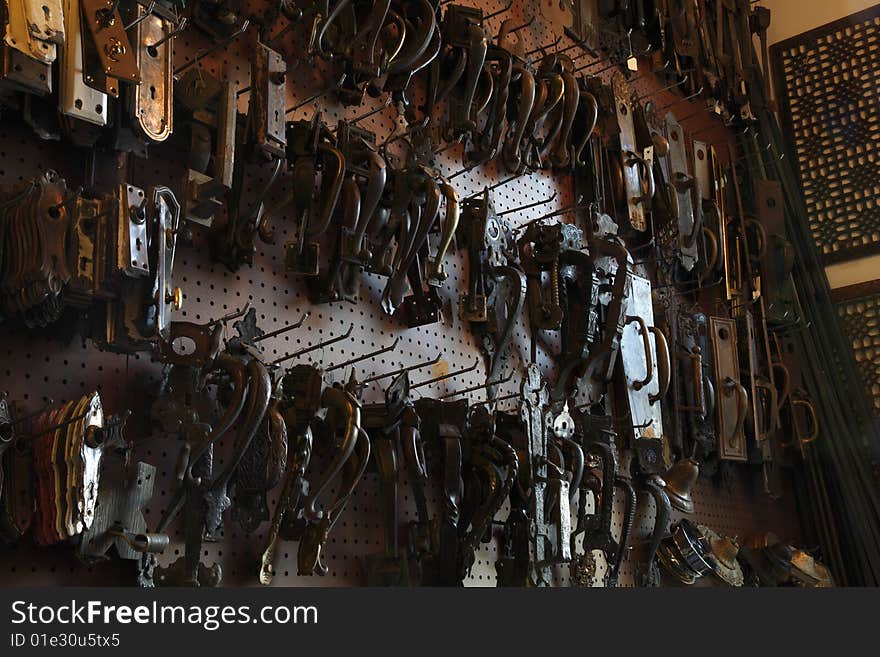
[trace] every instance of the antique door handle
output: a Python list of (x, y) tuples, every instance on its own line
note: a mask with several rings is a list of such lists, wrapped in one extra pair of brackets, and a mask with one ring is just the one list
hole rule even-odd
[[(690, 234), (684, 237), (683, 244), (684, 248), (690, 248), (694, 243), (697, 237), (703, 230), (703, 213), (698, 208), (694, 208), (693, 214), (694, 218), (692, 230)], [(677, 205), (677, 194), (676, 196), (676, 207)], [(676, 216), (679, 214), (676, 210)]]
[(693, 407), (688, 409), (702, 415), (704, 407), (704, 380), (702, 366), (702, 354), (699, 347), (695, 346), (692, 351), (682, 350), (677, 353), (679, 358), (690, 362), (692, 371), (694, 400)]
[(706, 242), (709, 247), (709, 255), (706, 262), (705, 269), (700, 279), (701, 283), (709, 273), (713, 271), (718, 260), (719, 250), (718, 239), (712, 230), (704, 225), (703, 225), (701, 229)]
[(459, 222), (459, 201), (456, 191), (447, 181), (443, 180), (438, 186), (446, 202), (446, 215), (443, 224), (440, 243), (435, 257), (429, 260), (427, 264), (429, 284), (439, 286), (446, 280), (447, 276), (443, 266), (446, 254), (450, 246)]
[[(811, 399), (791, 398), (792, 411), (796, 406), (803, 406), (808, 412), (811, 418), (812, 427), (812, 431), (807, 437), (801, 437), (799, 429), (796, 428), (799, 444), (803, 449), (803, 446), (813, 442), (819, 437), (819, 433), (820, 427), (815, 407)], [(793, 424), (797, 427), (796, 419), (793, 414), (792, 418)]]
[(768, 242), (768, 237), (765, 227), (757, 219), (748, 216), (745, 220), (745, 225), (754, 229), (757, 239), (757, 243), (755, 246), (755, 252), (753, 256), (754, 259), (760, 259), (765, 255)]
[(318, 151), (325, 155), (324, 170), (323, 176), (330, 178), (330, 186), (326, 193), (323, 206), (318, 217), (317, 225), (313, 229), (310, 225), (306, 237), (313, 239), (324, 233), (329, 226), (341, 191), (345, 166), (344, 156), (337, 148), (328, 144), (318, 144)]
[(781, 362), (775, 362), (770, 366), (775, 370), (781, 372), (784, 383), (781, 390), (778, 394), (778, 407), (781, 408), (787, 400), (791, 392), (791, 375), (789, 370), (785, 364)]
[(632, 198), (633, 203), (644, 202), (648, 202), (655, 196), (655, 182), (652, 168), (642, 156), (632, 151), (627, 151), (627, 155), (626, 166), (638, 166), (640, 171), (640, 182), (642, 190), (642, 196)]
[(779, 415), (778, 394), (776, 388), (771, 384), (769, 380), (762, 376), (755, 378), (755, 389), (765, 391), (768, 401), (768, 406), (770, 414), (766, 430), (762, 431), (757, 438), (760, 440), (766, 440), (771, 432), (778, 426), (779, 420)]
[(412, 25), (418, 24), (421, 28), (416, 35), (412, 37), (411, 30), (407, 32), (407, 42), (390, 64), (388, 71), (389, 75), (401, 73), (411, 69), (427, 50), (433, 38), (437, 27), (435, 14), (433, 8), (428, 0), (418, 0), (418, 14), (413, 18)]
[(749, 403), (748, 393), (742, 384), (729, 377), (725, 379), (723, 390), (725, 395), (728, 396), (735, 393), (737, 397), (737, 412), (736, 421), (731, 435), (726, 437), (729, 442), (733, 443), (741, 432), (747, 415)]
[(594, 95), (590, 92), (582, 91), (580, 94), (580, 105), (588, 108), (586, 121), (584, 122), (585, 130), (583, 138), (577, 146), (574, 153), (575, 165), (582, 166), (586, 164), (581, 158), (584, 149), (589, 142), (595, 129), (598, 119), (598, 103)]
[(626, 323), (629, 324), (634, 322), (637, 323), (639, 332), (642, 338), (645, 356), (646, 370), (646, 375), (644, 379), (633, 381), (632, 386), (635, 391), (640, 390), (649, 383), (653, 378), (653, 359), (649, 334), (649, 330), (643, 318), (639, 316), (626, 316)]
[(659, 376), (660, 380), (658, 394), (649, 394), (649, 402), (653, 404), (660, 400), (667, 394), (670, 383), (670, 373), (671, 367), (668, 343), (665, 334), (658, 328), (653, 326), (648, 329), (655, 337), (655, 347), (657, 352)]
[(558, 168), (563, 168), (571, 164), (570, 137), (574, 118), (579, 104), (580, 94), (575, 76), (567, 71), (562, 74), (564, 85), (564, 104), (561, 130), (556, 139), (555, 145), (550, 155), (551, 163)]

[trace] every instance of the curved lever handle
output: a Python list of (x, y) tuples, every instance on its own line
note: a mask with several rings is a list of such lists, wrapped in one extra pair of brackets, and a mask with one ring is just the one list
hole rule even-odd
[(690, 361), (692, 371), (694, 400), (692, 409), (702, 414), (704, 406), (704, 380), (702, 368), (702, 356), (700, 346), (694, 346), (692, 351), (688, 351), (684, 349), (678, 352), (678, 358)]
[(585, 91), (580, 91), (580, 104), (588, 107), (587, 119), (584, 123), (585, 127), (584, 137), (577, 145), (574, 154), (575, 166), (585, 166), (586, 162), (581, 159), (582, 153), (589, 142), (595, 129), (598, 119), (598, 103), (595, 97), (592, 93)]
[(701, 233), (703, 229), (703, 213), (697, 209), (693, 213), (693, 224), (691, 233), (684, 238), (683, 245), (686, 248), (690, 248), (695, 242), (697, 235)]
[(658, 393), (649, 395), (649, 402), (653, 404), (660, 400), (667, 394), (670, 383), (670, 374), (671, 368), (670, 357), (667, 339), (663, 331), (653, 326), (648, 329), (655, 338), (655, 347), (657, 354), (660, 383)]
[(768, 242), (768, 236), (765, 228), (757, 219), (748, 216), (745, 220), (745, 225), (754, 228), (757, 238), (756, 252), (753, 257), (755, 259), (760, 259), (765, 255)]
[(440, 285), (446, 280), (447, 276), (443, 266), (446, 254), (450, 246), (459, 222), (459, 200), (455, 188), (443, 179), (439, 185), (440, 191), (446, 202), (446, 213), (442, 228), (441, 239), (436, 255), (428, 261), (428, 283), (434, 285)]
[(700, 278), (701, 283), (709, 273), (713, 271), (718, 261), (719, 249), (718, 240), (713, 231), (704, 225), (703, 225), (701, 229), (703, 235), (710, 248), (709, 251), (710, 255), (707, 259), (705, 269)]
[(735, 445), (735, 439), (741, 432), (747, 415), (749, 399), (747, 391), (741, 384), (730, 377), (726, 377), (724, 384), (724, 395), (729, 396), (733, 391), (737, 396), (737, 416), (734, 428), (730, 435), (726, 438), (729, 445)]
[(773, 362), (771, 365), (772, 368), (782, 373), (784, 382), (782, 389), (778, 394), (778, 408), (781, 408), (788, 399), (791, 392), (791, 375), (789, 370), (785, 364), (781, 362)]
[(798, 436), (798, 440), (801, 447), (815, 441), (819, 436), (820, 427), (815, 407), (811, 399), (792, 398), (791, 403), (792, 409), (798, 406), (802, 406), (807, 409), (811, 417), (813, 428), (812, 432), (808, 436), (804, 437)]
[(677, 218), (679, 214), (679, 206), (677, 190), (672, 182), (666, 182), (666, 191), (669, 201), (671, 215), (675, 218)]
[(633, 389), (638, 391), (649, 383), (653, 378), (653, 361), (649, 336), (649, 330), (643, 318), (639, 316), (626, 316), (626, 324), (636, 322), (643, 342), (646, 366), (646, 377), (642, 380), (635, 380), (632, 385)]
[(762, 431), (758, 438), (760, 440), (765, 440), (768, 436), (778, 425), (779, 421), (778, 414), (779, 410), (778, 399), (778, 393), (775, 387), (764, 377), (755, 377), (755, 388), (765, 391), (768, 397), (768, 403), (770, 415), (766, 430)]
[(309, 227), (307, 231), (307, 238), (313, 239), (324, 233), (328, 228), (341, 192), (345, 167), (345, 160), (343, 154), (334, 146), (324, 143), (318, 145), (318, 151), (326, 155), (329, 162), (325, 161), (323, 178), (330, 180), (330, 187), (325, 196), (325, 200), (318, 219), (317, 225), (313, 228)]
[(652, 167), (647, 162), (641, 155), (632, 151), (627, 151), (627, 155), (626, 166), (638, 166), (640, 170), (640, 182), (642, 190), (642, 196), (633, 198), (633, 202), (647, 202), (654, 198), (656, 190)]

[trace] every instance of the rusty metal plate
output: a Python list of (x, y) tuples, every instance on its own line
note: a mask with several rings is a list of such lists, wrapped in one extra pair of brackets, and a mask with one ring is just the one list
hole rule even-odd
[[(153, 45), (161, 40), (174, 29), (172, 22), (154, 15), (152, 15), (138, 23), (133, 34), (133, 40), (136, 45), (136, 60), (141, 74), (141, 83), (132, 89), (133, 101), (131, 105), (134, 115), (132, 125), (139, 130), (146, 139), (155, 142), (162, 142), (171, 135), (173, 128), (173, 40), (169, 40), (157, 47)], [(146, 11), (143, 6), (137, 5), (136, 18), (142, 17)]]
[(740, 382), (736, 324), (733, 320), (728, 318), (710, 317), (709, 322), (716, 383), (716, 410), (718, 426), (718, 445), (719, 457), (724, 460), (747, 461), (747, 450), (743, 427), (748, 409), (748, 393)]
[(630, 223), (634, 229), (644, 232), (647, 228), (644, 206), (641, 200), (642, 192), (642, 186), (638, 165), (630, 163), (633, 157), (639, 155), (636, 146), (635, 133), (630, 102), (631, 92), (623, 75), (618, 70), (612, 80), (612, 87), (614, 92), (617, 121), (620, 131), (620, 145), (623, 177), (626, 190), (627, 210)]
[(140, 83), (141, 79), (136, 58), (117, 9), (111, 13), (114, 6), (113, 0), (80, 0), (82, 9), (82, 20), (88, 37), (84, 36), (84, 40), (92, 39), (103, 75), (132, 83)]
[(59, 71), (60, 86), (58, 99), (60, 113), (99, 126), (104, 126), (107, 122), (107, 94), (92, 88), (84, 83), (84, 65), (81, 20), (81, 13), (78, 0), (65, 0), (64, 9), (64, 17), (66, 40), (66, 46), (61, 52)]
[(691, 271), (698, 261), (697, 235), (694, 234), (695, 226), (693, 199), (694, 178), (690, 177), (684, 131), (672, 113), (668, 113), (665, 120), (668, 143), (671, 169), (670, 174), (670, 181), (674, 188), (677, 199), (676, 207), (677, 211), (679, 257), (682, 264), (687, 271)]

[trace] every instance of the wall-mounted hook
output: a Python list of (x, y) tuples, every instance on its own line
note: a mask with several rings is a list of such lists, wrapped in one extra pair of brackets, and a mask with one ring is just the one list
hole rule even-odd
[(140, 16), (124, 27), (124, 30), (127, 31), (139, 24), (149, 17), (151, 16), (156, 4), (156, 0), (152, 0), (142, 16)]
[(714, 107), (708, 106), (696, 110), (680, 118), (677, 118), (677, 120), (680, 124), (696, 116), (704, 115), (704, 113), (710, 113), (710, 114), (714, 112)]
[(533, 25), (536, 19), (537, 18), (533, 15), (527, 22), (513, 28), (507, 30), (505, 34), (508, 35), (513, 34)]
[(302, 315), (300, 320), (296, 322), (264, 334), (254, 339), (253, 342), (256, 343), (276, 336), (298, 328), (311, 316), (311, 312), (307, 312)]
[(291, 353), (287, 354), (276, 359), (268, 365), (272, 367), (276, 366), (282, 362), (298, 357), (310, 352), (338, 342), (348, 339), (353, 331), (354, 323), (352, 323), (346, 333), (340, 336), (316, 344)]
[(244, 316), (250, 309), (251, 303), (249, 299), (242, 308), (233, 311), (215, 320), (213, 320), (208, 324), (214, 326), (218, 324), (224, 324), (234, 319), (237, 319)]
[(182, 65), (174, 70), (174, 76), (178, 75), (197, 63), (214, 52), (224, 48), (239, 36), (245, 33), (250, 28), (250, 19), (245, 19), (240, 28), (224, 39), (216, 43), (210, 47), (197, 53), (192, 60)]
[(54, 400), (48, 397), (46, 404), (38, 410), (23, 416), (17, 417), (14, 421), (4, 424), (4, 426), (15, 426), (40, 415), (50, 409), (54, 404)]
[(187, 17), (182, 17), (179, 22), (175, 29), (173, 30), (161, 39), (148, 47), (156, 49), (157, 48), (177, 36), (186, 28), (187, 24)]
[(631, 84), (650, 75), (659, 74), (668, 69), (671, 63), (671, 60), (666, 60), (662, 67), (654, 69), (647, 71), (627, 80)]
[(290, 20), (287, 25), (277, 34), (274, 36), (269, 38), (265, 43), (266, 45), (271, 47), (275, 42), (284, 36), (294, 28), (298, 24)]
[(683, 79), (679, 81), (667, 86), (647, 93), (642, 95), (638, 96), (636, 100), (640, 101), (645, 98), (653, 96), (659, 93), (673, 89), (687, 82), (690, 76), (688, 73)]
[(510, 0), (507, 5), (507, 6), (497, 11), (487, 15), (483, 16), (483, 20), (487, 20), (498, 16), (508, 11), (512, 8), (514, 0)]
[[(381, 106), (365, 113), (350, 120), (344, 121), (348, 125), (353, 125), (371, 116), (381, 112), (388, 108), (392, 102), (392, 98), (389, 96)], [(335, 134), (339, 128), (337, 127), (330, 130), (330, 134)]]
[(464, 199), (465, 200), (473, 199), (481, 195), (486, 191), (491, 191), (500, 187), (522, 176), (524, 174), (515, 174), (511, 176), (490, 186), (486, 187), (479, 191), (472, 194)]
[[(538, 47), (523, 54), (527, 57), (533, 55), (539, 51), (546, 52), (546, 50), (555, 46), (561, 41), (562, 37), (561, 36), (556, 38), (556, 40), (550, 44), (545, 44)], [(556, 54), (561, 54), (557, 52)]]
[(432, 365), (437, 363), (441, 360), (441, 356), (439, 353), (434, 359), (398, 369), (394, 371), (378, 374), (361, 381), (361, 385), (366, 385), (384, 378), (395, 377), (401, 374)]
[(514, 398), (520, 397), (522, 395), (518, 392), (514, 392), (494, 399), (489, 399), (473, 404), (474, 407), (479, 406), (490, 404), (494, 404), (498, 402)]
[(663, 112), (678, 104), (691, 100), (697, 97), (701, 94), (703, 90), (703, 85), (695, 92), (685, 97), (678, 99), (667, 104), (655, 110), (659, 113)]
[(479, 166), (479, 163), (475, 163), (464, 168), (458, 171), (453, 174), (446, 177), (447, 181), (452, 179), (458, 176), (471, 171)]
[(533, 219), (522, 225), (515, 228), (513, 232), (517, 232), (526, 228), (531, 225), (540, 221), (579, 210), (588, 208), (590, 205), (581, 205), (580, 200), (575, 204), (552, 212)]
[(514, 372), (511, 372), (511, 374), (505, 378), (487, 382), (473, 386), (454, 392), (452, 392), (437, 398), (438, 400), (442, 400), (463, 394), (483, 389), (489, 386), (501, 385), (511, 380), (514, 376)]
[(479, 364), (480, 359), (476, 358), (472, 366), (431, 379), (411, 385), (409, 389), (414, 389), (425, 386), (442, 381), (462, 375), (475, 370)]
[(355, 357), (349, 360), (326, 368), (324, 372), (329, 372), (341, 368), (372, 358), (392, 350), (397, 346), (400, 338), (397, 336), (391, 345), (360, 356)]
[(557, 192), (554, 192), (552, 196), (542, 200), (534, 202), (529, 204), (506, 210), (502, 212), (495, 214), (499, 217), (506, 215), (539, 206), (553, 201), (558, 196)]
[(321, 91), (316, 93), (293, 106), (289, 108), (285, 111), (285, 114), (289, 114), (314, 101), (338, 89), (344, 82), (348, 74), (343, 73), (337, 83)]

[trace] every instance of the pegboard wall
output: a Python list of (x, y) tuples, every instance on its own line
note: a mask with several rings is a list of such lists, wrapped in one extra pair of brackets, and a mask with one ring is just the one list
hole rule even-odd
[(796, 160), (811, 229), (825, 263), (847, 260), (880, 251), (880, 164), (877, 151), (880, 146), (880, 123), (876, 120), (880, 106), (880, 73), (877, 62), (880, 51), (880, 4), (775, 45), (771, 49), (783, 128)]
[[(439, 324), (409, 329), (385, 315), (379, 304), (385, 279), (364, 274), (358, 304), (336, 303), (313, 307), (308, 301), (304, 281), (285, 272), (283, 250), (289, 227), (277, 216), (275, 246), (258, 243), (253, 265), (234, 272), (210, 260), (206, 234), (196, 231), (192, 246), (177, 249), (175, 281), (183, 290), (183, 308), (177, 318), (204, 323), (250, 303), (256, 310), (260, 327), (267, 332), (296, 321), (306, 312), (312, 313), (301, 328), (260, 343), (268, 360), (343, 334), (353, 325), (350, 338), (310, 353), (302, 358), (326, 367), (397, 342), (394, 350), (355, 365), (360, 378), (442, 356), (437, 365), (410, 374), (414, 383), (479, 363), (466, 375), (417, 389), (422, 396), (433, 397), (484, 383), (485, 365), (469, 327), (457, 317), (458, 297), (466, 282), (466, 258), (461, 251), (449, 253), (445, 266), (450, 276), (440, 292), (445, 304)], [(97, 388), (109, 413), (132, 410), (126, 434), (135, 444), (135, 457), (158, 466), (153, 499), (147, 511), (148, 526), (155, 527), (174, 491), (174, 466), (180, 445), (177, 439), (155, 434), (148, 421), (150, 401), (161, 378), (161, 366), (147, 354), (127, 356), (101, 352), (71, 332), (59, 337), (57, 329), (40, 333), (3, 325), (1, 344), (0, 388), (33, 410), (50, 398), (59, 403)], [(362, 585), (366, 581), (363, 558), (384, 549), (378, 480), (371, 464), (328, 540), (324, 558), (330, 572), (322, 578), (296, 576), (296, 543), (280, 544), (273, 585)], [(795, 541), (799, 533), (791, 495), (773, 505), (753, 490), (748, 478), (731, 477), (718, 487), (702, 480), (697, 486), (694, 519), (726, 534), (743, 537), (766, 529)], [(0, 583), (33, 585), (134, 584), (133, 566), (113, 562), (86, 565), (78, 561), (69, 545), (37, 550), (25, 540), (16, 549), (0, 551)], [(89, 154), (64, 142), (42, 141), (25, 125), (4, 115), (0, 128), (0, 185), (16, 184), (53, 167), (73, 186), (82, 184)], [(248, 536), (228, 517), (220, 541), (205, 544), (202, 562), (222, 564), (224, 586), (255, 585), (268, 531), (268, 522)], [(569, 176), (537, 171), (495, 189), (493, 200), (498, 212), (547, 199), (541, 206), (509, 215), (513, 227), (573, 202)], [(156, 183), (170, 186), (179, 196), (185, 173), (184, 145), (173, 137), (167, 143), (150, 149), (149, 159), (131, 159), (129, 183), (145, 188)], [(321, 66), (296, 61), (303, 37), (294, 29), (274, 44), (288, 60), (288, 107), (324, 89), (332, 78)], [(558, 10), (558, 0), (516, 1), (511, 11), (487, 22), (496, 31), (505, 17), (538, 18), (519, 34), (528, 49), (553, 42), (562, 32), (548, 17)], [(250, 85), (250, 50), (257, 35), (251, 33), (233, 42), (226, 51), (203, 59), (198, 65), (216, 76), (231, 76), (241, 91)], [(729, 142), (732, 136), (697, 103), (683, 102), (673, 108), (678, 117), (691, 116), (685, 127), (704, 142)], [(517, 372), (499, 391), (499, 396), (517, 391), (522, 368), (529, 358), (529, 332), (520, 317), (506, 373)], [(452, 179), (460, 199), (508, 176), (492, 166), (475, 168)], [(370, 99), (361, 107), (343, 108), (328, 94), (316, 102), (329, 126), (381, 106), (382, 99)], [(496, 541), (481, 547), (467, 585), (495, 586)], [(175, 40), (175, 66), (210, 45), (207, 37), (190, 28)], [(641, 498), (630, 543), (637, 552), (653, 526), (653, 501)], [(664, 84), (648, 73), (631, 85), (641, 95), (654, 94), (655, 103), (664, 104), (681, 98), (661, 89)], [(391, 107), (360, 122), (383, 140), (394, 128), (395, 109)], [(242, 203), (246, 206), (270, 178), (269, 167), (251, 166)], [(443, 151), (434, 164), (446, 177), (463, 168), (460, 145)], [(399, 487), (402, 524), (416, 517), (404, 472)], [(183, 552), (180, 522), (172, 528), (172, 544), (160, 558), (160, 564), (169, 564)], [(549, 354), (555, 342), (550, 333), (538, 342), (538, 364), (546, 374), (552, 374)], [(283, 175), (267, 194), (270, 204), (289, 190), (290, 178)], [(624, 561), (620, 583), (632, 586), (635, 556)], [(379, 381), (363, 392), (366, 404), (383, 399)], [(315, 108), (311, 103), (287, 115), (288, 120), (310, 118)], [(487, 15), (507, 4), (496, 0), (477, 3), (463, 2), (480, 6)], [(348, 367), (329, 373), (327, 382), (349, 377)], [(579, 64), (595, 59), (595, 70), (606, 68), (608, 62), (586, 54)], [(615, 509), (613, 531), (619, 535), (623, 510)], [(567, 567), (557, 569), (556, 584), (568, 583)], [(220, 464), (231, 446), (221, 441), (216, 452)], [(431, 513), (439, 509), (436, 491), (428, 490)], [(516, 399), (499, 402), (501, 411), (515, 409)], [(239, 111), (246, 111), (247, 93), (239, 97)], [(261, 3), (255, 0), (246, 9), (259, 14)], [(470, 394), (473, 402), (483, 401), (482, 392)], [(641, 61), (639, 74), (653, 64)], [(563, 35), (559, 47), (571, 44)], [(567, 215), (565, 221), (584, 220)]]

